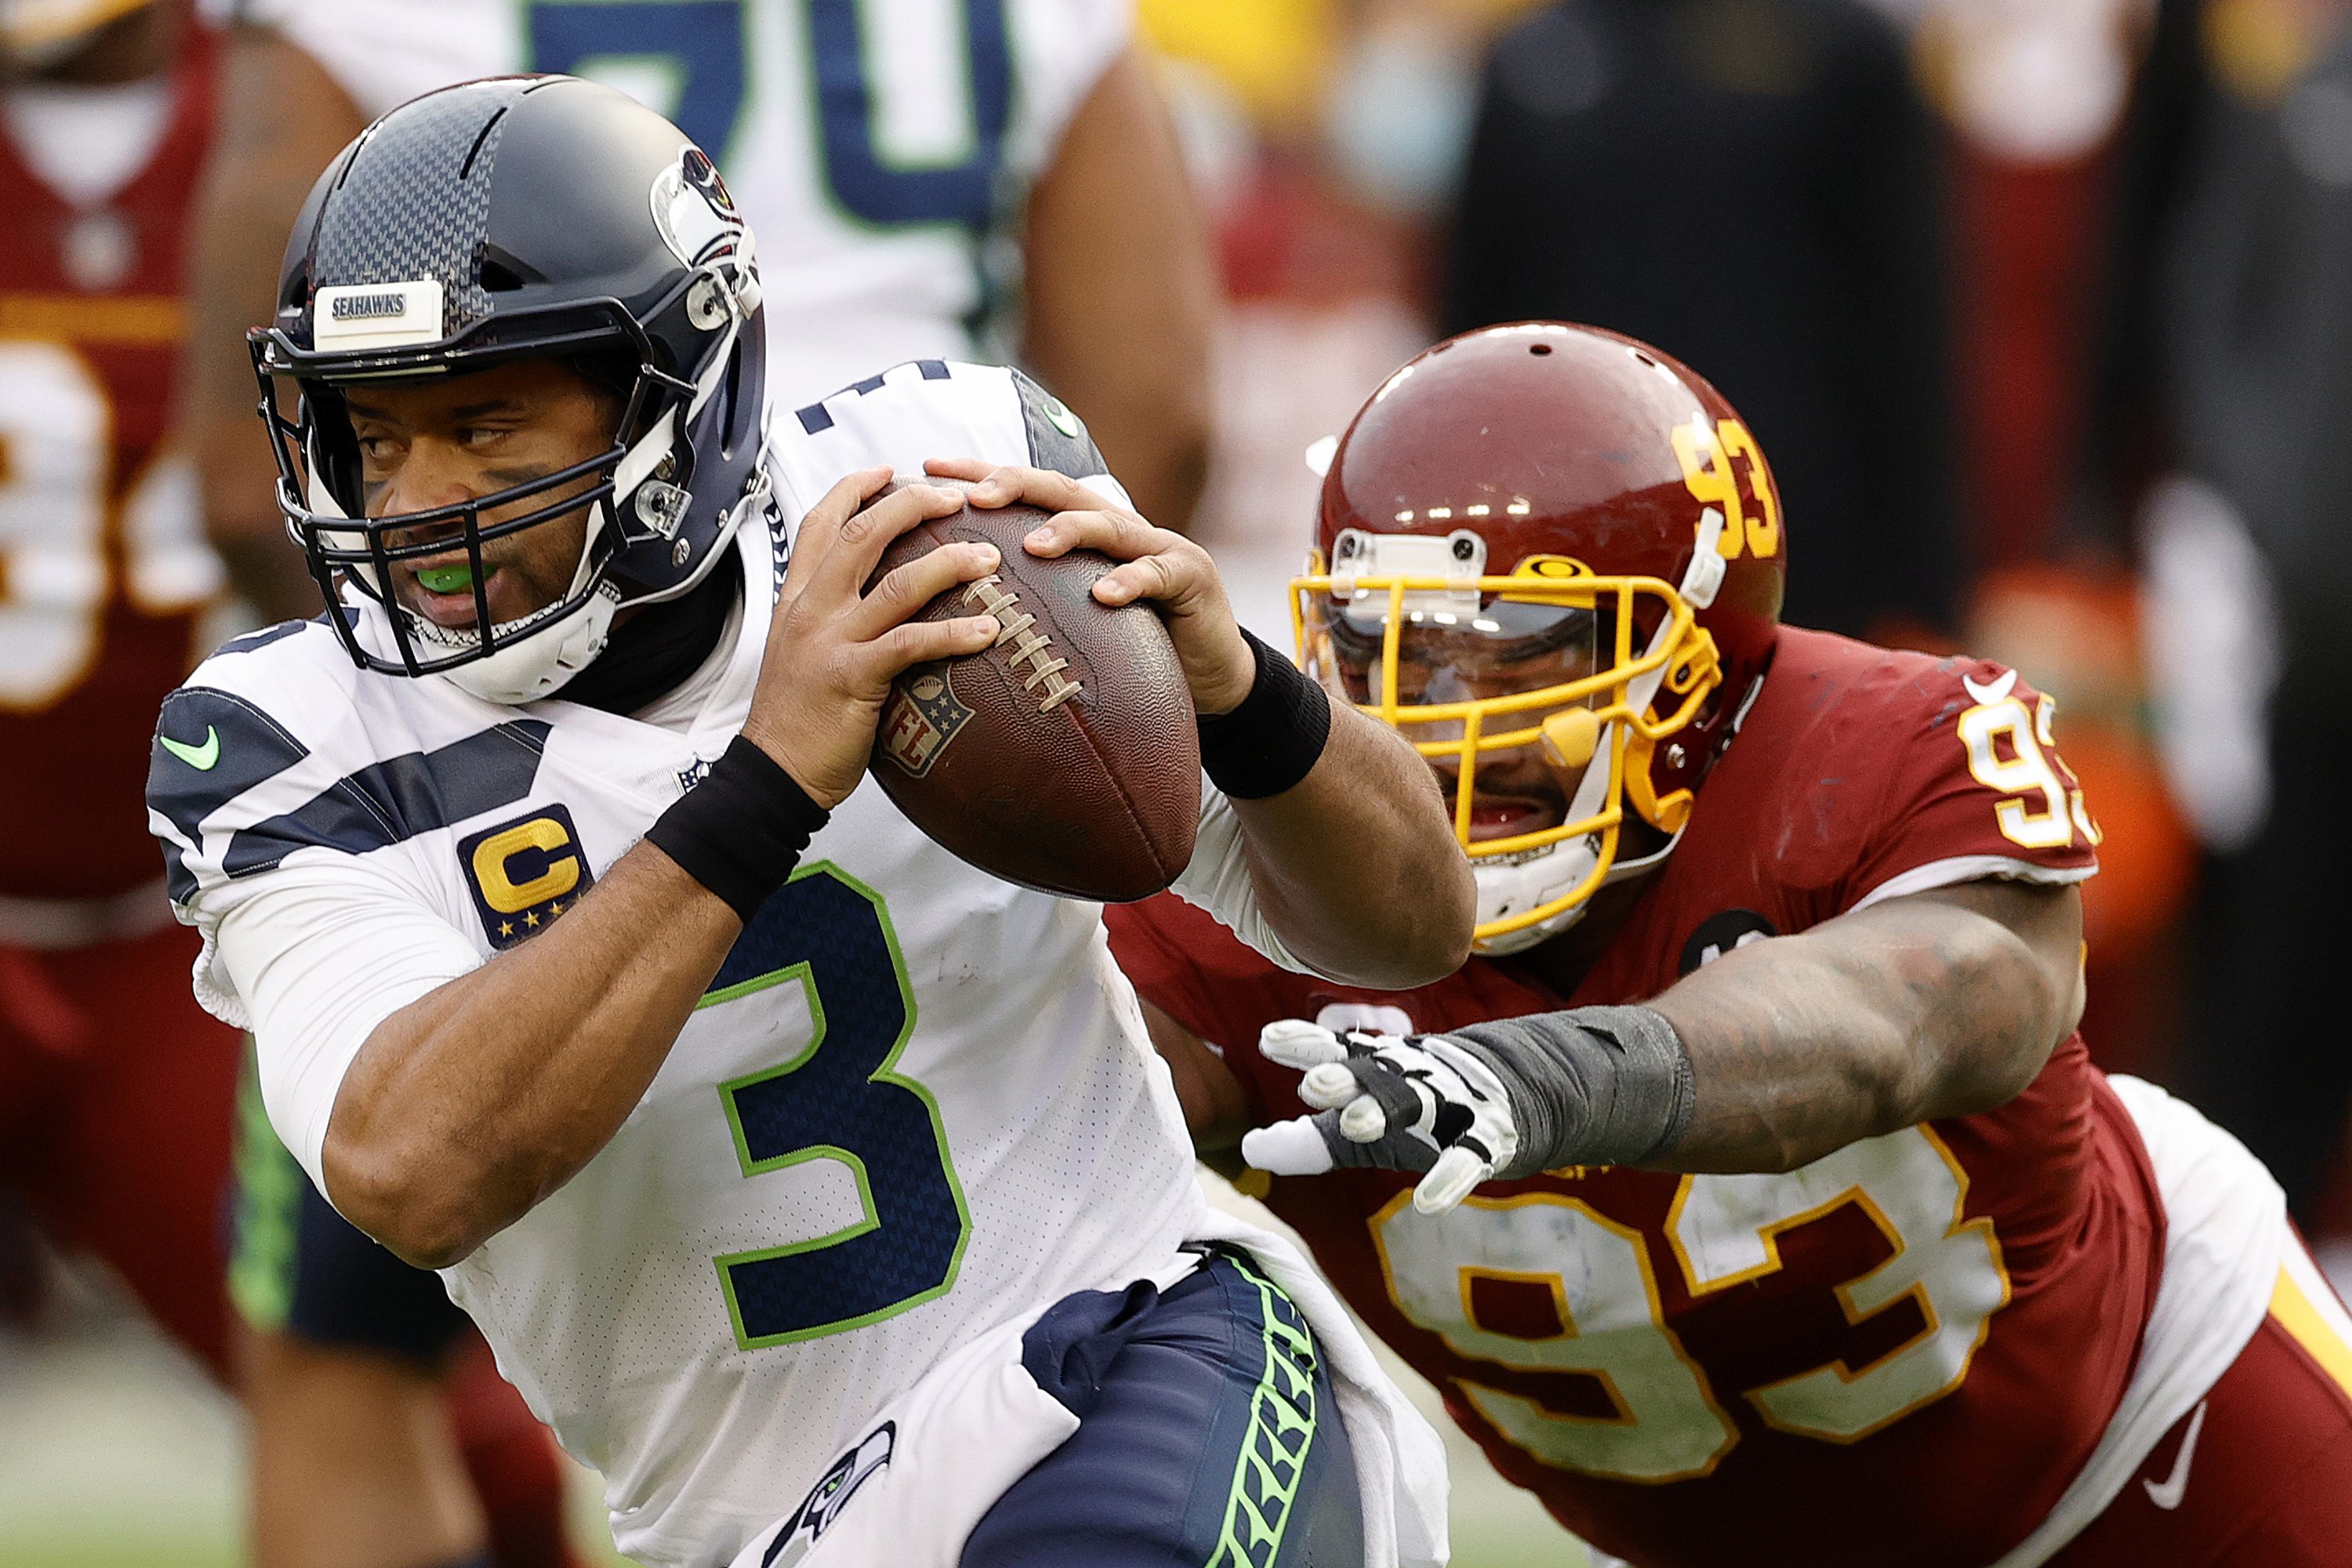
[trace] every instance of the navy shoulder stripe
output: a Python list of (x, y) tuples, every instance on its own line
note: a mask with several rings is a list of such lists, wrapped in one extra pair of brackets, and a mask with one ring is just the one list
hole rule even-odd
[(430, 752), (413, 752), (377, 763), (344, 777), (294, 810), (236, 832), (221, 863), (231, 878), (273, 868), (295, 849), (321, 846), (358, 856), (511, 804), (526, 796), (533, 785), (550, 726), (543, 721), (512, 721)]
[(162, 708), (152, 749), (147, 801), (192, 844), (199, 843), (203, 820), (247, 791), (300, 762), (310, 751), (270, 716), (241, 696), (207, 687), (184, 687), (170, 694)]
[(312, 622), (309, 620), (295, 619), (261, 628), (227, 639), (214, 650), (214, 656), (251, 653), (299, 632)]
[(1020, 399), (1032, 465), (1080, 479), (1110, 472), (1085, 426), (1068, 407), (1016, 368), (1010, 373)]
[[(854, 394), (862, 396), (883, 389), (889, 370), (898, 369), (900, 365), (893, 365), (883, 371), (847, 384), (816, 403), (796, 409), (795, 416), (804, 433), (814, 436), (832, 428), (835, 422), (825, 404), (835, 398)], [(928, 381), (950, 379), (951, 368), (944, 360), (924, 359), (899, 363), (914, 364), (922, 379)]]

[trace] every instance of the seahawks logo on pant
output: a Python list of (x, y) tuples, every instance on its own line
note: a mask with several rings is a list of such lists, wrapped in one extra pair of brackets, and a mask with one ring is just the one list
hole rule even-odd
[(761, 1568), (790, 1568), (805, 1557), (835, 1521), (865, 1482), (889, 1466), (895, 1447), (896, 1425), (887, 1421), (852, 1449), (839, 1458), (785, 1522), (761, 1559)]

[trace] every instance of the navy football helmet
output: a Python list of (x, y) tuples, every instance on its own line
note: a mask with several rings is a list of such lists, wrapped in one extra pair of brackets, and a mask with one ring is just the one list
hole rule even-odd
[[(571, 77), (518, 75), (445, 88), (390, 110), (344, 150), (319, 180), (295, 225), (282, 267), (275, 323), (248, 334), (289, 525), (331, 607), (346, 585), (357, 593), (328, 617), (362, 667), (405, 676), (441, 674), (485, 700), (514, 704), (551, 694), (598, 655), (618, 608), (684, 595), (716, 566), (739, 523), (772, 505), (763, 458), (764, 338), (752, 237), (709, 158), (669, 122), (615, 90)], [(626, 405), (611, 447), (573, 467), (457, 505), (368, 519), (343, 389), (359, 381), (458, 374), (522, 357), (561, 358), (625, 391)], [(568, 593), (531, 616), (493, 626), (483, 584), (482, 542), (575, 514), (589, 508), (586, 544)], [(444, 628), (400, 605), (389, 588), (392, 563), (446, 551), (462, 542), (471, 562), (477, 612), (473, 626)], [(290, 421), (273, 395), (279, 377), (299, 394)]]

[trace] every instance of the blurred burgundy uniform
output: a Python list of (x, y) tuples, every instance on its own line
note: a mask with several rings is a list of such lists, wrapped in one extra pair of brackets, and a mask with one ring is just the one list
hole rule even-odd
[(71, 115), (145, 119), (145, 161), (108, 193), (67, 192), (37, 172), (15, 113), (0, 140), (0, 1171), (55, 1236), (105, 1257), (171, 1333), (227, 1376), (221, 1230), (240, 1037), (194, 1005), (187, 979), (198, 942), (171, 920), (142, 793), (157, 708), (193, 664), (197, 617), (221, 588), (220, 566), (203, 543), (193, 472), (163, 442), (184, 322), (181, 294), (184, 228), (212, 133), (214, 50), (197, 33), (166, 77), (122, 89), (16, 88), (11, 97), (40, 98), (52, 138), (112, 129)]
[[(2280, 1498), (2332, 1487), (2336, 1501), (2286, 1527), (2330, 1531), (2352, 1563), (2352, 1363), (2342, 1314), (2286, 1232), (2266, 1177), (2224, 1134), (2148, 1086), (2103, 1077), (2071, 1037), (2025, 1092), (1999, 1110), (1867, 1139), (1790, 1174), (1686, 1175), (1600, 1168), (1489, 1184), (1448, 1215), (1418, 1215), (1407, 1174), (1365, 1170), (1275, 1180), (1267, 1200), (1374, 1329), (1434, 1384), (1504, 1476), (1537, 1492), (1564, 1525), (1647, 1568), (1769, 1563), (1971, 1567), (2044, 1562), (2112, 1497), (2124, 1496), (2059, 1562), (2200, 1563)], [(1410, 993), (1365, 993), (1272, 967), (1194, 909), (1167, 898), (1108, 912), (1115, 952), (1142, 994), (1223, 1053), (1259, 1124), (1304, 1113), (1293, 1075), (1255, 1050), (1262, 1026), (1286, 1016), (1402, 1034), (1566, 1006), (1646, 1000), (1734, 946), (1801, 930), (1873, 901), (1992, 874), (2064, 882), (2090, 873), (2097, 831), (2051, 741), (2051, 704), (1997, 665), (1885, 651), (1816, 632), (1780, 628), (1769, 674), (1679, 844), (1574, 995), (1559, 996), (1510, 960), (1475, 959), (1448, 980)], [(2224, 1190), (2168, 1258), (2167, 1163)], [(2155, 1523), (2109, 1553), (2089, 1550), (2132, 1507)], [(2205, 1424), (2179, 1496), (2164, 1491), (2190, 1419)], [(2261, 1406), (2302, 1414), (2264, 1430)], [(2336, 1562), (2320, 1552), (2243, 1562)]]

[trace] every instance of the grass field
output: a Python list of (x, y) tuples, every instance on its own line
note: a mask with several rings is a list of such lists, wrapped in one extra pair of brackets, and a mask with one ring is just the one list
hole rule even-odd
[[(66, 1315), (64, 1331), (33, 1345), (0, 1338), (0, 1563), (10, 1568), (240, 1568), (245, 1440), (240, 1415), (187, 1363), (126, 1311), (100, 1298), (83, 1300)], [(1526, 1495), (1499, 1482), (1473, 1448), (1437, 1415), (1433, 1394), (1391, 1363), (1448, 1436), (1454, 1485), (1452, 1516), (1455, 1568), (1586, 1568), (1585, 1552)], [(607, 1541), (592, 1480), (583, 1471), (578, 1499), (579, 1541)], [(1213, 1197), (1261, 1217), (1262, 1212), (1212, 1184)]]

